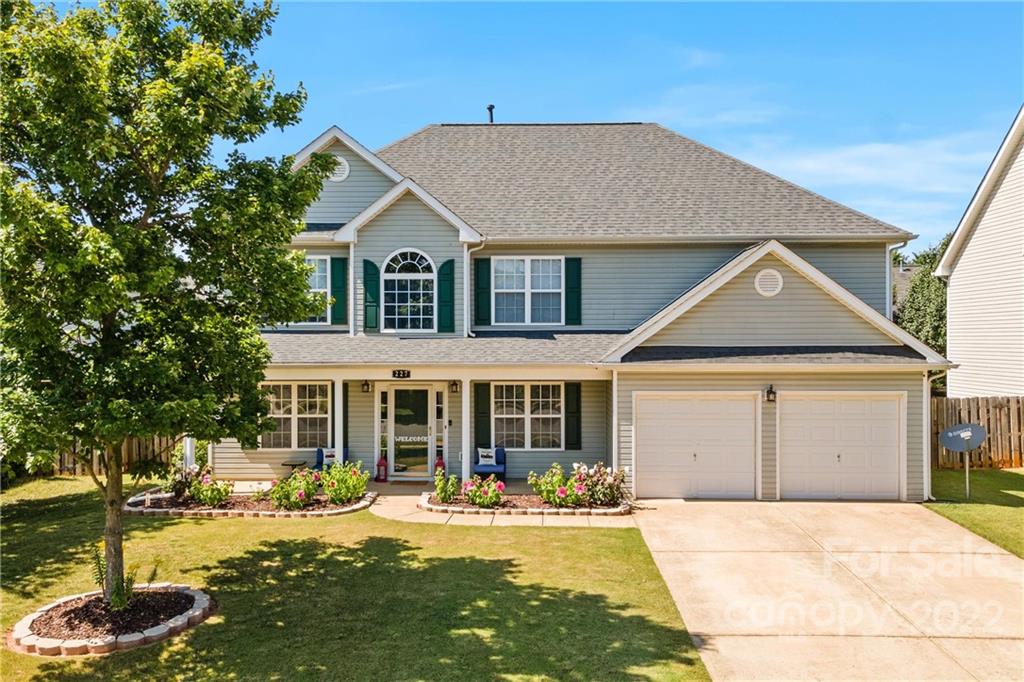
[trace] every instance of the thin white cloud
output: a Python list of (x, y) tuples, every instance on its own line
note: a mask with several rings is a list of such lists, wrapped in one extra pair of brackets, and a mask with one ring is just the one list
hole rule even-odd
[(764, 89), (759, 87), (731, 86), (707, 84), (695, 84), (674, 87), (665, 92), (653, 104), (626, 108), (622, 113), (626, 120), (654, 121), (684, 130), (705, 127), (735, 127), (762, 124), (778, 118), (784, 111), (779, 107), (765, 103), (763, 95)]
[(720, 63), (722, 59), (722, 55), (716, 52), (694, 47), (676, 47), (672, 51), (682, 70), (691, 70), (711, 67)]
[(358, 89), (348, 91), (348, 95), (359, 95), (374, 94), (404, 90), (419, 87), (426, 83), (422, 80), (405, 81), (377, 84)]

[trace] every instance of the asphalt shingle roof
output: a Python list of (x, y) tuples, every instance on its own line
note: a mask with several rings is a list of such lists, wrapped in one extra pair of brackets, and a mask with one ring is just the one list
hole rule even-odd
[(858, 237), (900, 240), (910, 238), (909, 233), (825, 198), (653, 123), (623, 123), (619, 124), (445, 124), (429, 126), (380, 150), (377, 155), (405, 176), (412, 178), (489, 240), (711, 239), (736, 238), (741, 240)]
[(925, 358), (916, 351), (906, 346), (779, 346), (733, 347), (661, 346), (640, 346), (623, 357), (623, 363), (666, 363), (681, 364), (732, 363), (798, 363), (827, 364), (842, 363), (889, 364), (926, 363)]
[(621, 332), (477, 332), (476, 338), (452, 337), (432, 337), (400, 338), (388, 335), (349, 336), (347, 332), (298, 330), (264, 331), (263, 336), (272, 352), (272, 364), (396, 364), (411, 365), (434, 364), (472, 365), (517, 364), (584, 364), (597, 362), (626, 336)]

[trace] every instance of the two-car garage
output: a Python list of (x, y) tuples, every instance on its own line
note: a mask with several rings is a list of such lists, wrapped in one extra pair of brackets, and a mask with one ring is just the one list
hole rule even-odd
[(633, 393), (634, 433), (634, 491), (639, 498), (669, 497), (735, 499), (901, 499), (906, 437), (906, 393), (898, 391), (779, 391), (774, 403), (765, 403), (765, 395), (758, 391), (639, 391)]

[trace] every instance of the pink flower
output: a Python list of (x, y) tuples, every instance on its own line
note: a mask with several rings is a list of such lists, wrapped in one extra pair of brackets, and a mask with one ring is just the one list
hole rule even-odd
[(203, 476), (202, 482), (207, 485), (211, 483), (211, 478), (209, 474), (207, 474)]
[(563, 486), (559, 486), (556, 492), (557, 496), (561, 498), (563, 498), (567, 496), (567, 489)]
[(313, 480), (319, 482), (321, 479), (319, 472), (315, 472), (313, 475)]
[(474, 485), (472, 481), (466, 481), (463, 485), (463, 490), (468, 491), (474, 488)]
[(505, 483), (502, 481), (498, 481), (496, 484), (496, 489), (500, 492), (504, 492), (505, 488)]
[(579, 483), (575, 486), (575, 490), (576, 494), (581, 495), (585, 492), (585, 486)]
[(271, 486), (275, 486), (278, 484), (278, 480), (277, 479), (273, 479), (271, 482)]
[(305, 493), (302, 489), (297, 492), (297, 499), (301, 500), (305, 498)]

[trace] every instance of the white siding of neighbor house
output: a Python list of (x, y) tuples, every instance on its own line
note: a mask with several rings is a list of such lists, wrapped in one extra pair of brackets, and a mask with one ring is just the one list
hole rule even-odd
[[(776, 345), (896, 345), (893, 340), (773, 255), (769, 253), (645, 342), (644, 346), (753, 346)], [(766, 267), (778, 271), (783, 277), (783, 289), (773, 297), (762, 296), (755, 289), (755, 276)]]
[[(582, 258), (582, 325), (577, 329), (631, 329), (672, 301), (751, 244), (684, 244), (612, 246), (595, 245), (535, 246), (489, 245), (473, 254), (474, 258), (507, 255), (557, 255)], [(886, 311), (886, 279), (887, 255), (885, 244), (787, 244), (786, 245), (834, 280), (884, 315)], [(499, 326), (473, 326), (479, 330), (504, 328)], [(551, 328), (536, 324), (531, 329)]]
[(343, 182), (333, 182), (328, 179), (323, 182), (323, 188), (319, 197), (307, 210), (305, 222), (312, 223), (346, 223), (391, 189), (394, 183), (361, 157), (339, 142), (335, 142), (325, 153), (335, 153), (344, 157), (350, 165), (350, 174)]
[(957, 260), (948, 281), (947, 304), (947, 358), (960, 366), (949, 371), (948, 394), (952, 397), (1024, 395), (1024, 160), (1020, 141), (1009, 164), (993, 190)]
[[(364, 259), (372, 260), (383, 271), (384, 262), (393, 252), (406, 248), (417, 249), (427, 254), (433, 260), (435, 268), (439, 269), (444, 262), (450, 259), (455, 261), (454, 278), (455, 332), (443, 336), (462, 336), (463, 312), (463, 249), (457, 229), (443, 219), (413, 195), (406, 194), (359, 230), (354, 252), (355, 297), (356, 329), (363, 332), (364, 307), (363, 266)], [(408, 336), (422, 336), (424, 332), (409, 332)], [(380, 320), (383, 326), (383, 301), (381, 301)], [(383, 300), (383, 285), (380, 293)], [(435, 317), (437, 313), (435, 296)]]
[[(633, 392), (641, 391), (761, 391), (771, 383), (776, 391), (795, 390), (850, 391), (907, 391), (906, 451), (907, 455), (907, 501), (922, 501), (924, 493), (922, 377), (919, 373), (849, 374), (786, 374), (772, 373), (750, 374), (687, 374), (666, 372), (656, 374), (618, 373), (619, 467), (629, 467), (628, 482), (632, 486), (633, 466)], [(776, 499), (777, 470), (776, 463), (776, 424), (775, 405), (762, 401), (762, 499)]]

